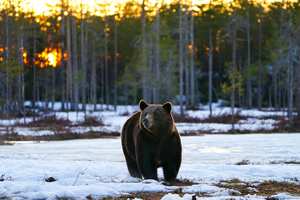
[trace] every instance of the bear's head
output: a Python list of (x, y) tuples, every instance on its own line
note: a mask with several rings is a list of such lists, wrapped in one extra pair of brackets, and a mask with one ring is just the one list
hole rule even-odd
[(140, 121), (140, 125), (142, 129), (144, 129), (152, 135), (154, 136), (163, 133), (169, 133), (173, 131), (174, 127), (174, 123), (173, 118), (171, 113), (172, 105), (170, 102), (167, 102), (162, 105), (160, 104), (148, 104), (143, 100), (142, 99), (139, 103), (140, 111), (141, 109)]

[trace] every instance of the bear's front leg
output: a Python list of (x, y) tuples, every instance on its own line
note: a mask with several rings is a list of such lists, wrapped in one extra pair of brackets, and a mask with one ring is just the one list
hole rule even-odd
[(181, 142), (179, 136), (180, 135), (174, 135), (173, 137), (168, 140), (168, 142), (166, 142), (161, 151), (162, 158), (163, 162), (163, 171), (164, 177), (166, 181), (171, 182), (175, 181), (179, 170), (180, 169), (181, 161), (182, 157), (181, 156), (182, 151)]
[(137, 162), (131, 158), (129, 158), (131, 157), (125, 154), (125, 156), (127, 167), (129, 172), (132, 177), (141, 178), (142, 178), (142, 177), (138, 169)]
[(175, 181), (178, 173), (179, 169), (176, 165), (176, 161), (173, 161), (173, 162), (169, 160), (170, 161), (165, 162), (163, 166), (163, 171), (164, 177), (166, 181), (171, 182)]
[(145, 179), (151, 179), (158, 180), (157, 171), (157, 167), (155, 163), (153, 151), (151, 145), (146, 142), (142, 142), (137, 146), (136, 150), (137, 162), (138, 168), (140, 172)]

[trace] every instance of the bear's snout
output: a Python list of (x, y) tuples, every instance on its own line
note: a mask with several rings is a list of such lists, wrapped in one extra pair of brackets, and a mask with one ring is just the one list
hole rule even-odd
[(142, 118), (142, 122), (145, 128), (149, 129), (152, 128), (154, 119), (153, 120), (153, 115), (148, 113), (147, 113), (143, 119)]
[(143, 119), (142, 121), (144, 126), (148, 128), (149, 127), (149, 123), (148, 119)]

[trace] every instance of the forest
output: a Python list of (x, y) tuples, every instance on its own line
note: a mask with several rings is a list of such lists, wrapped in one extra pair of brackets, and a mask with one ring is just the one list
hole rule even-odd
[(112, 4), (93, 1), (93, 7), (83, 1), (75, 5), (72, 1), (64, 0), (54, 1), (37, 9), (26, 9), (26, 1), (18, 0), (1, 0), (0, 11), (0, 109), (2, 114), (26, 114), (25, 101), (31, 101), (34, 108), (39, 101), (47, 102), (49, 109), (56, 102), (62, 102), (63, 110), (84, 110), (86, 104), (122, 105), (135, 104), (142, 98), (149, 102), (158, 103), (168, 100), (180, 106), (182, 115), (186, 108), (195, 109), (201, 104), (208, 104), (211, 112), (212, 103), (222, 99), (223, 103), (232, 107), (255, 108), (261, 109), (267, 107), (287, 110), (289, 119), (293, 118), (294, 111), (300, 111), (300, 1), (263, 2), (259, 1), (237, 0), (227, 2), (216, 0), (203, 4), (188, 0), (182, 0), (169, 2), (131, 1), (121, 4)]

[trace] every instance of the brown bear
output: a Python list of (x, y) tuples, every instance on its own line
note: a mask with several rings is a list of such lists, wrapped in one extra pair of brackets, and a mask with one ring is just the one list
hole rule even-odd
[(128, 119), (123, 127), (121, 136), (122, 146), (126, 161), (128, 170), (131, 176), (139, 178), (152, 179), (157, 180), (157, 168), (162, 166), (165, 180), (170, 182), (175, 181), (181, 164), (182, 153), (182, 149), (180, 137), (175, 125), (171, 112), (172, 105), (168, 102), (162, 105), (152, 104), (148, 104), (142, 100), (139, 102), (140, 111), (135, 113)]

